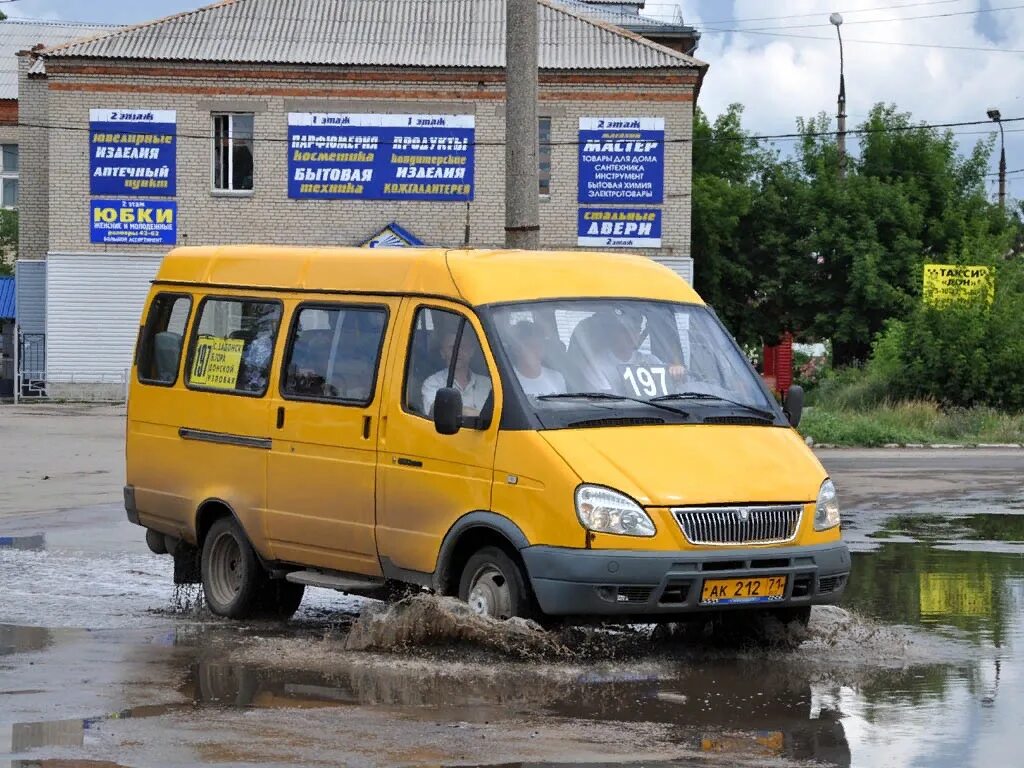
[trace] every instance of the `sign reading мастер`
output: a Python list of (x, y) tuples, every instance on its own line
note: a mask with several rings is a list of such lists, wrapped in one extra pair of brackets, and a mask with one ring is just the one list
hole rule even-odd
[(579, 142), (578, 203), (606, 204), (627, 203), (662, 203), (664, 194), (664, 150), (665, 132), (663, 118), (607, 118), (587, 117), (579, 120)]
[(90, 194), (97, 195), (175, 196), (176, 192), (176, 110), (127, 109), (90, 109)]
[(472, 200), (474, 191), (475, 117), (471, 115), (437, 115), (337, 113), (289, 113), (288, 171), (288, 196), (293, 199), (352, 199), (385, 200), (461, 201)]

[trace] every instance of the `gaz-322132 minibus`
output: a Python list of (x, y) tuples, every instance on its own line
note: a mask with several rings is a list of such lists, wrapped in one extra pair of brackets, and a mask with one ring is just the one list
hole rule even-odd
[(780, 406), (718, 319), (686, 282), (646, 257), (603, 253), (229, 247), (175, 249), (164, 259), (142, 315), (128, 403), (126, 508), (129, 520), (145, 528), (151, 550), (173, 555), (176, 582), (202, 582), (210, 610), (226, 617), (292, 616), (309, 585), (374, 596), (401, 584), (459, 597), (480, 614), (631, 622), (740, 621), (766, 616), (807, 623), (811, 605), (838, 601), (851, 570), (834, 485), (798, 433), (800, 391)]

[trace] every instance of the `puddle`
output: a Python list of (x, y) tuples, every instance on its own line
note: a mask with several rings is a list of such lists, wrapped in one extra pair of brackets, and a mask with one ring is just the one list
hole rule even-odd
[(40, 627), (29, 627), (5, 624), (0, 624), (0, 657), (17, 653), (45, 650), (53, 642), (54, 634), (51, 630)]
[(32, 551), (37, 551), (44, 550), (46, 546), (45, 534), (39, 534), (28, 536), (0, 536), (0, 550), (6, 549)]

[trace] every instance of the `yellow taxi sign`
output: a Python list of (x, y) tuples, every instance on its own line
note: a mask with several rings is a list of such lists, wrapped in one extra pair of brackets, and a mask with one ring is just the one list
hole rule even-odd
[(218, 390), (235, 390), (237, 383), (245, 340), (207, 336), (197, 339), (190, 378), (191, 384)]
[(939, 306), (956, 302), (969, 300), (981, 292), (986, 294), (987, 301), (991, 303), (994, 297), (994, 283), (990, 268), (986, 266), (968, 265), (926, 264), (924, 268), (923, 295), (926, 303), (933, 306)]

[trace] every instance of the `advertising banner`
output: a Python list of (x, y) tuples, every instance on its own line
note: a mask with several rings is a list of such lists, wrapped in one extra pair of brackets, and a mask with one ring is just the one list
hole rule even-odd
[(663, 118), (579, 118), (578, 202), (583, 203), (662, 203), (664, 194), (664, 148), (665, 134)]
[(91, 242), (99, 244), (132, 245), (176, 245), (177, 205), (175, 201), (152, 200), (91, 200)]
[(172, 196), (176, 195), (176, 112), (172, 110), (143, 110), (91, 109), (90, 114), (90, 193), (94, 195), (123, 195)]
[(578, 245), (594, 247), (661, 248), (661, 226), (662, 212), (658, 209), (628, 209), (591, 208), (578, 210)]
[(989, 267), (934, 264), (925, 264), (924, 269), (923, 294), (926, 303), (935, 306), (961, 301), (967, 301), (984, 291), (989, 304), (994, 300), (994, 281)]
[(475, 119), (473, 115), (453, 115), (289, 113), (289, 167), (288, 196), (293, 199), (332, 199), (466, 201), (473, 200)]
[(189, 380), (189, 384), (221, 390), (234, 390), (237, 384), (245, 341), (241, 339), (234, 339), (209, 336), (200, 336), (197, 340)]

